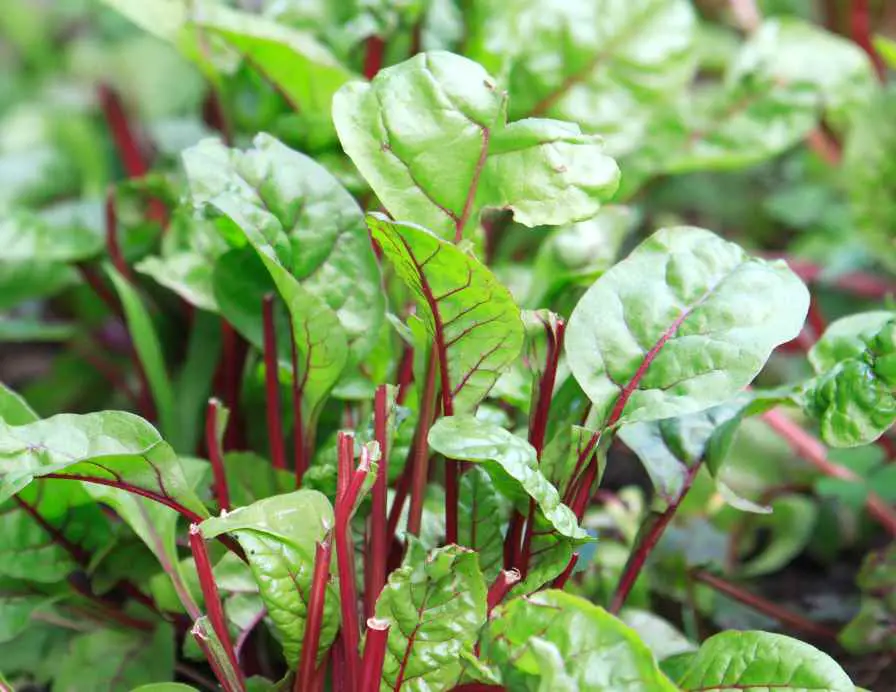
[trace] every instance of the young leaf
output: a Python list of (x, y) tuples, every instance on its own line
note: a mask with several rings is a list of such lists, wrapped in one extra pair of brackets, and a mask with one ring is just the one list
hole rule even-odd
[(133, 344), (145, 373), (157, 408), (162, 431), (177, 449), (185, 450), (179, 437), (179, 418), (176, 414), (174, 392), (167, 372), (160, 342), (150, 316), (133, 285), (110, 264), (106, 266), (106, 270), (120, 298)]
[(170, 625), (160, 625), (150, 636), (146, 632), (122, 631), (107, 629), (79, 635), (72, 640), (71, 647), (62, 661), (53, 685), (54, 689), (93, 692), (112, 690), (127, 690), (145, 683), (173, 678), (174, 669), (174, 652), (173, 635)]
[(854, 339), (866, 342), (865, 348), (859, 356), (845, 359), (835, 364), (833, 368), (809, 384), (807, 391), (808, 410), (820, 419), (822, 437), (828, 444), (838, 447), (853, 447), (874, 441), (896, 422), (896, 316), (887, 322), (873, 335), (857, 334)]
[(535, 500), (545, 517), (556, 531), (566, 537), (574, 539), (587, 539), (587, 534), (579, 527), (575, 516), (568, 506), (562, 503), (557, 489), (550, 484), (538, 468), (536, 451), (527, 441), (496, 425), (479, 420), (471, 416), (447, 416), (438, 420), (429, 432), (429, 443), (433, 449), (449, 458), (482, 463), (495, 482), (496, 486), (514, 499), (531, 498)]
[(528, 226), (569, 223), (592, 217), (618, 186), (619, 172), (614, 161), (602, 154), (601, 138), (582, 134), (577, 125), (552, 120), (530, 119), (506, 124), (506, 95), (497, 88), (494, 79), (476, 62), (447, 52), (435, 51), (421, 54), (380, 72), (371, 83), (353, 81), (342, 88), (333, 99), (333, 119), (343, 147), (393, 217), (414, 220), (436, 232), (440, 237), (460, 240), (469, 221), (476, 225), (485, 207), (513, 209), (517, 221)]
[(373, 236), (416, 298), (439, 359), (443, 401), (447, 394), (455, 411), (463, 413), (473, 409), (488, 392), (503, 369), (518, 356), (523, 345), (524, 333), (519, 310), (510, 293), (485, 266), (459, 248), (416, 225), (392, 222), (382, 215), (370, 215), (367, 220)]
[(459, 486), (458, 529), (458, 543), (477, 552), (480, 568), (487, 582), (491, 583), (502, 567), (503, 553), (503, 541), (502, 526), (505, 522), (506, 514), (503, 510), (500, 495), (485, 470), (473, 466), (462, 475)]
[(603, 429), (624, 422), (654, 420), (697, 411), (722, 402), (750, 383), (776, 346), (797, 336), (808, 309), (808, 290), (783, 262), (750, 258), (741, 248), (705, 230), (691, 227), (662, 229), (643, 242), (624, 260), (600, 277), (579, 301), (569, 321), (565, 341), (567, 357), (572, 373), (594, 404), (594, 411)]
[[(312, 577), (315, 547), (334, 526), (333, 508), (325, 496), (313, 490), (301, 490), (291, 493), (267, 498), (218, 517), (209, 518), (201, 524), (201, 533), (207, 540), (231, 531), (244, 549), (270, 617), (281, 636), (285, 658), (291, 667), (295, 667), (300, 657)], [(339, 626), (339, 594), (332, 586), (328, 586), (320, 644), (320, 652), (325, 652), (333, 642)]]
[(676, 684), (686, 692), (729, 689), (752, 690), (772, 689), (786, 691), (853, 692), (856, 688), (838, 664), (827, 655), (806, 643), (783, 635), (756, 631), (727, 631), (706, 639)]
[(676, 688), (660, 671), (649, 649), (631, 629), (599, 607), (579, 597), (550, 589), (526, 598), (518, 598), (499, 608), (492, 616), (481, 640), (481, 657), (500, 666), (504, 686), (508, 689), (531, 690), (546, 689), (538, 686), (543, 674), (537, 652), (533, 652), (533, 643), (539, 642), (556, 648), (563, 663), (564, 674), (579, 686), (572, 689), (612, 692), (623, 689), (632, 692), (673, 692)]
[(216, 140), (206, 140), (182, 154), (194, 202), (201, 206), (209, 205), (229, 217), (260, 255), (282, 294), (288, 282), (282, 274), (291, 274), (303, 289), (320, 299), (335, 313), (346, 333), (356, 359), (365, 356), (374, 345), (385, 314), (385, 305), (378, 267), (370, 243), (362, 212), (350, 194), (326, 169), (309, 157), (287, 147), (270, 135), (260, 134), (253, 139), (253, 147), (245, 151), (229, 149)]
[[(579, 123), (586, 131), (606, 135), (609, 149), (617, 156), (634, 150), (645, 134), (650, 123), (662, 114), (662, 106), (688, 84), (696, 66), (694, 50), (696, 22), (693, 7), (685, 0), (636, 0), (618, 4), (566, 3), (553, 0), (520, 1), (482, 0), (474, 4), (482, 19), (472, 25), (471, 54), (496, 74), (506, 74), (511, 119), (546, 115)], [(564, 60), (554, 59), (560, 53)]]
[(837, 638), (850, 652), (862, 654), (877, 651), (891, 651), (896, 645), (896, 632), (891, 625), (896, 619), (896, 547), (892, 544), (887, 548), (869, 553), (863, 562), (856, 580), (862, 594), (861, 606), (859, 612), (844, 628)]
[(896, 319), (896, 311), (878, 310), (853, 314), (836, 320), (830, 324), (815, 344), (808, 351), (808, 358), (817, 374), (821, 374), (835, 367), (839, 362), (854, 358), (862, 357), (866, 351), (871, 340), (890, 321)]
[(178, 504), (198, 518), (208, 515), (205, 507), (189, 486), (174, 452), (151, 425), (137, 416), (126, 412), (109, 411), (82, 415), (62, 414), (31, 423), (16, 426), (0, 421), (0, 503), (28, 485), (34, 478), (57, 474), (127, 489), (150, 496), (164, 503)]
[(778, 573), (803, 551), (809, 543), (817, 529), (818, 505), (811, 499), (801, 495), (793, 495), (778, 496), (772, 504), (770, 514), (757, 518), (751, 527), (769, 532), (768, 541), (762, 550), (739, 567), (738, 573), (745, 577), (753, 577)]
[(383, 683), (396, 692), (428, 689), (449, 690), (459, 682), (464, 666), (463, 654), (471, 655), (480, 629), (486, 621), (486, 586), (474, 552), (453, 545), (438, 549), (427, 555), (417, 541), (410, 537), (407, 554), (402, 567), (392, 573), (376, 604), (376, 617), (390, 622), (386, 657), (383, 670)]

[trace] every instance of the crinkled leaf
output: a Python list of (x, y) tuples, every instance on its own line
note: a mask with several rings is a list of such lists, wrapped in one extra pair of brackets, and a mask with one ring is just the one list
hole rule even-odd
[(519, 311), (509, 291), (501, 285), (487, 267), (449, 242), (440, 239), (422, 227), (409, 224), (392, 222), (380, 215), (370, 215), (367, 220), (373, 236), (417, 300), (428, 332), (441, 362), (447, 361), (447, 372), (441, 371), (441, 386), (449, 391), (456, 411), (465, 412), (474, 408), (487, 393), (503, 369), (518, 356), (523, 345), (524, 333)]
[(681, 91), (691, 79), (696, 66), (694, 49), (696, 24), (694, 9), (685, 0), (630, 0), (626, 2), (599, 2), (569, 3), (556, 0), (480, 0), (473, 4), (483, 19), (472, 26), (471, 54), (498, 75), (507, 72), (506, 82), (510, 97), (509, 109), (512, 119), (545, 115), (579, 123), (585, 130), (606, 136), (609, 150), (616, 156), (635, 150), (654, 119), (662, 114), (662, 106)]
[(870, 342), (889, 321), (896, 319), (896, 311), (879, 310), (852, 314), (831, 322), (820, 337), (808, 352), (808, 358), (816, 373), (820, 374), (833, 368), (842, 361), (863, 356)]
[(383, 685), (394, 690), (421, 692), (429, 690), (449, 690), (459, 682), (464, 665), (463, 654), (472, 655), (479, 631), (486, 620), (486, 587), (475, 552), (453, 545), (434, 550), (428, 556), (420, 545), (411, 537), (403, 565), (391, 574), (376, 603), (376, 617), (388, 621), (390, 625), (383, 675)]
[(70, 648), (62, 661), (52, 688), (58, 692), (73, 690), (88, 692), (126, 692), (137, 686), (159, 680), (172, 679), (174, 671), (174, 642), (172, 628), (166, 624), (158, 627), (153, 633), (107, 629), (79, 635), (72, 640)]
[[(270, 617), (280, 634), (286, 659), (294, 667), (300, 657), (312, 577), (316, 542), (323, 540), (334, 524), (333, 508), (325, 496), (313, 490), (300, 490), (295, 492), (267, 498), (217, 517), (209, 518), (201, 524), (202, 535), (208, 539), (231, 531), (245, 551)], [(327, 591), (319, 654), (325, 652), (333, 642), (339, 626), (339, 607), (338, 592), (330, 585)]]
[(650, 651), (633, 630), (601, 608), (577, 596), (550, 589), (526, 598), (517, 598), (498, 609), (490, 619), (481, 641), (482, 658), (500, 666), (504, 685), (507, 689), (539, 691), (544, 673), (539, 664), (539, 654), (533, 650), (533, 642), (542, 641), (557, 648), (563, 661), (564, 675), (579, 685), (570, 689), (612, 692), (619, 690), (651, 692), (671, 692), (676, 689), (660, 671)]
[(679, 227), (659, 230), (595, 282), (578, 303), (569, 321), (565, 341), (567, 358), (573, 374), (593, 403), (600, 425), (660, 419), (697, 411), (725, 401), (751, 382), (776, 346), (794, 338), (801, 329), (808, 307), (808, 290), (784, 262), (750, 258), (740, 247), (700, 228)]
[(892, 318), (866, 342), (866, 347), (860, 356), (841, 361), (809, 385), (807, 393), (808, 410), (820, 419), (822, 439), (834, 447), (851, 447), (866, 444), (875, 440), (896, 422), (896, 318)]
[(116, 410), (82, 415), (62, 414), (28, 424), (16, 426), (0, 421), (0, 500), (5, 500), (25, 487), (35, 478), (55, 473), (70, 475), (88, 480), (92, 478), (125, 483), (136, 488), (173, 500), (201, 516), (207, 516), (205, 508), (188, 484), (174, 451), (148, 422), (132, 414)]
[(161, 430), (177, 449), (185, 449), (179, 437), (180, 421), (177, 415), (173, 388), (167, 372), (162, 348), (151, 317), (134, 286), (111, 265), (107, 265), (106, 270), (117, 292), (125, 314), (128, 330), (148, 382), (158, 412)]
[(603, 154), (601, 138), (582, 134), (577, 125), (552, 120), (528, 119), (506, 124), (506, 94), (498, 89), (493, 78), (476, 62), (444, 51), (426, 52), (380, 72), (371, 83), (351, 82), (334, 96), (333, 117), (342, 146), (393, 217), (414, 220), (445, 238), (460, 238), (469, 221), (477, 225), (481, 210), (490, 207), (513, 209), (516, 220), (528, 226), (569, 223), (591, 217), (616, 190), (620, 173), (614, 161)]
[(827, 655), (810, 645), (783, 635), (757, 631), (727, 631), (712, 637), (704, 642), (677, 683), (685, 692), (696, 692), (704, 690), (754, 690), (761, 692), (768, 690), (791, 690), (803, 692), (854, 692), (855, 686), (836, 662)]
[(430, 430), (428, 440), (433, 449), (449, 458), (482, 463), (493, 479), (497, 487), (517, 500), (522, 494), (535, 500), (539, 508), (555, 530), (564, 536), (575, 539), (586, 539), (586, 534), (578, 525), (575, 515), (570, 508), (563, 504), (557, 490), (539, 470), (536, 451), (527, 441), (497, 425), (481, 421), (471, 416), (450, 416), (439, 419)]
[(490, 476), (480, 467), (469, 468), (462, 476), (459, 485), (458, 525), (458, 543), (476, 551), (478, 556), (480, 568), (487, 582), (491, 582), (495, 578), (502, 567), (504, 539), (502, 531), (506, 516), (500, 496)]

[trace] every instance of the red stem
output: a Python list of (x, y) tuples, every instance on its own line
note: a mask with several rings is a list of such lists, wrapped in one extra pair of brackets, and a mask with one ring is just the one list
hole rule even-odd
[(326, 536), (322, 542), (317, 543), (312, 581), (308, 604), (306, 624), (300, 661), (293, 692), (304, 692), (314, 689), (317, 653), (319, 646), (327, 584), (329, 580), (329, 575), (331, 556), (331, 546), (330, 537)]
[(198, 524), (192, 523), (189, 530), (189, 539), (191, 551), (194, 559), (205, 606), (212, 627), (226, 653), (233, 669), (239, 677), (241, 687), (245, 687), (245, 681), (233, 646), (209, 556)]
[[(407, 524), (407, 534), (418, 536), (420, 532), (424, 497), (429, 467), (429, 455), (428, 436), (434, 413), (436, 377), (436, 371), (439, 366), (435, 349), (430, 355), (426, 372), (424, 389), (421, 396), (420, 409), (411, 462), (412, 466), (412, 473), (409, 510)], [(447, 499), (446, 491), (446, 512), (450, 514), (451, 506)]]
[(219, 400), (213, 398), (208, 401), (206, 420), (206, 444), (213, 473), (215, 494), (217, 498), (220, 509), (227, 510), (231, 508), (228, 484), (224, 464), (222, 451), (217, 429), (217, 422), (221, 404)]
[(569, 562), (561, 574), (556, 577), (550, 588), (562, 590), (565, 586), (571, 576), (579, 558), (579, 552), (574, 552), (571, 557)]
[(342, 635), (346, 651), (346, 683), (349, 690), (357, 689), (360, 668), (359, 645), (358, 601), (355, 582), (353, 543), (351, 539), (350, 524), (361, 489), (370, 469), (366, 446), (362, 449), (360, 462), (358, 468), (351, 472), (354, 459), (354, 447), (352, 434), (339, 433), (339, 455), (336, 504), (335, 509), (335, 536), (342, 617)]
[(382, 385), (377, 388), (374, 401), (374, 434), (380, 450), (380, 459), (376, 478), (372, 490), (372, 501), (369, 525), (369, 539), (367, 543), (368, 550), (365, 561), (365, 568), (367, 579), (367, 586), (365, 593), (366, 612), (369, 617), (373, 615), (376, 600), (386, 582), (386, 564), (389, 536), (387, 532), (387, 506), (388, 450), (387, 428), (389, 412), (388, 407), (387, 387)]
[(800, 615), (787, 610), (757, 595), (744, 590), (740, 587), (705, 571), (699, 570), (691, 573), (694, 579), (709, 586), (719, 592), (755, 610), (797, 630), (822, 638), (837, 639), (837, 632), (819, 623), (810, 620)]
[(398, 369), (397, 378), (397, 383), (398, 391), (396, 397), (396, 403), (399, 405), (403, 404), (414, 376), (413, 369), (414, 352), (412, 347), (405, 345), (402, 354)]
[(366, 41), (366, 48), (364, 64), (364, 75), (368, 80), (372, 80), (381, 69), (386, 45), (384, 40), (378, 36), (372, 35)]
[(520, 581), (522, 577), (521, 573), (517, 570), (502, 570), (497, 577), (489, 589), (487, 595), (487, 613), (489, 617), (494, 608), (501, 603), (512, 587)]
[(108, 287), (94, 267), (85, 263), (78, 263), (76, 266), (82, 278), (88, 285), (94, 293), (106, 306), (113, 315), (123, 316), (121, 307), (117, 298), (110, 288)]
[[(547, 349), (544, 368), (533, 393), (534, 398), (529, 427), (529, 441), (536, 451), (537, 461), (540, 463), (544, 445), (551, 400), (556, 380), (556, 376), (565, 335), (565, 321), (558, 317), (554, 326), (542, 320), (547, 340)], [(528, 573), (534, 527), (535, 510), (536, 506), (534, 500), (530, 499), (524, 539), (518, 567), (524, 578)]]
[(142, 177), (148, 172), (149, 166), (138, 140), (136, 133), (132, 127), (120, 98), (116, 92), (107, 85), (101, 84), (98, 89), (99, 103), (117, 150), (122, 164), (128, 177), (133, 178)]
[(873, 46), (869, 0), (852, 0), (851, 7), (851, 32), (853, 41), (864, 50), (870, 59), (881, 83), (885, 83), (886, 75), (886, 65)]
[(699, 461), (689, 468), (685, 477), (681, 491), (677, 499), (669, 505), (663, 513), (658, 516), (652, 515), (648, 517), (649, 526), (646, 526), (646, 532), (641, 535), (627, 561), (618, 585), (612, 599), (609, 610), (612, 614), (618, 614), (629, 595), (647, 560), (690, 489), (699, 471), (701, 465)]
[[(763, 414), (762, 419), (789, 444), (794, 452), (825, 475), (850, 481), (857, 481), (861, 480), (854, 472), (829, 460), (824, 445), (817, 439), (779, 411), (773, 410)], [(892, 536), (896, 536), (896, 510), (872, 490), (868, 489), (865, 504), (867, 510)]]
[(263, 324), (263, 343), (264, 349), (267, 430), (268, 434), (273, 466), (278, 469), (286, 469), (286, 457), (281, 418), (279, 388), (279, 380), (276, 333), (273, 312), (274, 298), (273, 294), (266, 294), (262, 302)]
[(512, 569), (519, 561), (519, 554), (522, 535), (524, 518), (520, 512), (514, 510), (509, 523), (504, 545), (504, 564), (506, 569)]
[(370, 617), (367, 621), (367, 634), (362, 666), (363, 673), (362, 678), (362, 692), (380, 692), (383, 667), (390, 626), (389, 621)]
[(118, 227), (117, 212), (114, 186), (110, 185), (107, 189), (104, 208), (105, 212), (105, 220), (106, 242), (108, 252), (114, 266), (123, 277), (133, 283), (133, 276), (125, 260), (118, 241)]

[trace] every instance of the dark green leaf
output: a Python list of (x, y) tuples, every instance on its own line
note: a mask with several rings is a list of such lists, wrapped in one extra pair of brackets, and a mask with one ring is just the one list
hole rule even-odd
[(502, 531), (506, 516), (499, 494), (488, 474), (478, 466), (467, 470), (461, 477), (459, 488), (458, 523), (458, 543), (477, 552), (481, 571), (488, 582), (493, 581), (502, 567), (504, 538)]

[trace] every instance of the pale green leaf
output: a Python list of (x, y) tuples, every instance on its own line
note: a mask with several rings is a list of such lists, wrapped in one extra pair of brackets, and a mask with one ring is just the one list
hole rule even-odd
[(659, 230), (595, 282), (579, 302), (570, 318), (565, 341), (567, 358), (573, 375), (594, 404), (594, 413), (601, 426), (666, 418), (693, 412), (723, 402), (748, 385), (764, 365), (774, 348), (798, 335), (808, 309), (808, 290), (784, 262), (750, 258), (740, 247), (700, 228), (679, 227)]
[(443, 238), (461, 238), (468, 223), (477, 224), (482, 208), (494, 207), (512, 209), (518, 221), (527, 225), (570, 223), (592, 217), (617, 188), (619, 172), (614, 161), (603, 155), (600, 137), (582, 134), (577, 125), (550, 120), (532, 119), (506, 124), (506, 97), (489, 74), (474, 61), (445, 51), (426, 52), (380, 72), (371, 83), (351, 82), (334, 96), (333, 117), (343, 147), (393, 217), (412, 220), (431, 229)]
[(433, 449), (449, 458), (482, 463), (500, 489), (505, 491), (509, 488), (514, 498), (519, 498), (522, 494), (535, 500), (539, 508), (555, 530), (565, 537), (576, 539), (586, 538), (586, 533), (580, 528), (572, 510), (562, 503), (557, 489), (550, 484), (538, 468), (536, 451), (527, 441), (496, 425), (481, 421), (471, 416), (447, 416), (439, 419), (429, 431), (429, 444)]

